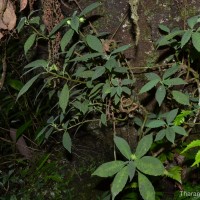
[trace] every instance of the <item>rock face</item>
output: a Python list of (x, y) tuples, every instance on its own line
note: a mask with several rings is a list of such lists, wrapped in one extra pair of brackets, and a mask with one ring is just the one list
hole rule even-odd
[[(158, 30), (158, 24), (163, 23), (171, 27), (179, 26), (184, 27), (186, 19), (189, 17), (199, 14), (200, 10), (200, 1), (196, 0), (189, 0), (191, 1), (183, 0), (139, 0), (139, 6), (138, 10), (139, 20), (140, 36), (139, 40), (138, 45), (127, 51), (126, 52), (126, 56), (130, 59), (133, 66), (144, 66), (147, 62), (153, 62), (156, 58), (157, 54), (155, 52), (154, 42), (161, 36)], [(135, 28), (133, 22), (132, 24), (129, 2), (129, 0), (113, 0), (108, 1), (106, 0), (102, 0), (102, 6), (95, 10), (92, 14), (101, 17), (96, 21), (94, 22), (96, 26), (98, 31), (103, 31), (110, 32), (111, 34), (110, 38), (114, 38), (118, 42), (122, 44), (135, 44)], [(82, 8), (83, 8), (97, 1), (93, 0), (81, 0), (79, 3)], [(130, 0), (131, 1), (136, 1), (134, 0)]]

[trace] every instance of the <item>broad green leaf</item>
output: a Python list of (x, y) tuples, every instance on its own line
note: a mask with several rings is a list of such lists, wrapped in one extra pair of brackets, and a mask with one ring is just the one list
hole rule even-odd
[(188, 135), (184, 128), (180, 126), (172, 126), (173, 129), (175, 133), (177, 133), (181, 135), (187, 136)]
[(111, 52), (111, 55), (121, 52), (122, 52), (130, 48), (132, 46), (130, 45), (126, 45), (122, 46), (118, 48)]
[(32, 68), (40, 66), (46, 68), (48, 64), (46, 60), (36, 60), (28, 64), (24, 67), (25, 69), (30, 68)]
[(198, 32), (194, 32), (192, 35), (192, 43), (195, 48), (199, 53), (200, 51), (200, 33)]
[(40, 23), (40, 17), (38, 16), (34, 17), (32, 17), (29, 21), (30, 24), (35, 24), (39, 25)]
[(159, 131), (156, 135), (155, 141), (157, 141), (161, 140), (165, 137), (166, 133), (166, 129), (163, 129)]
[(188, 25), (192, 30), (198, 21), (199, 16), (194, 16), (192, 17), (187, 20)]
[(125, 67), (118, 66), (114, 68), (114, 72), (117, 72), (122, 74), (127, 73), (128, 69), (129, 68)]
[(179, 103), (185, 105), (189, 105), (189, 97), (183, 93), (175, 90), (173, 90), (172, 93), (174, 99)]
[(157, 79), (153, 79), (155, 80), (152, 80), (145, 84), (141, 89), (139, 93), (141, 94), (150, 90), (157, 85), (157, 83), (161, 80)]
[(103, 66), (99, 66), (94, 72), (93, 77), (92, 75), (92, 80), (94, 80), (102, 76), (105, 72), (105, 67)]
[(152, 184), (146, 176), (141, 173), (138, 172), (138, 177), (139, 191), (141, 195), (144, 200), (155, 200), (155, 192), (154, 188)]
[(118, 78), (113, 78), (115, 79), (111, 79), (111, 83), (115, 86), (119, 86), (120, 82)]
[(132, 180), (135, 175), (136, 167), (134, 162), (132, 161), (131, 160), (127, 166), (128, 168), (128, 172), (130, 180), (131, 182)]
[(66, 83), (61, 91), (59, 98), (59, 105), (62, 110), (62, 111), (64, 114), (69, 101), (69, 89), (67, 84)]
[(166, 90), (164, 85), (160, 85), (162, 86), (159, 86), (156, 92), (155, 97), (159, 105), (160, 107), (166, 95)]
[(131, 95), (131, 89), (127, 87), (122, 87), (122, 92), (127, 93), (125, 94)]
[(115, 58), (112, 58), (110, 59), (106, 62), (105, 67), (107, 69), (111, 72), (113, 68), (117, 66), (117, 60), (116, 62)]
[(17, 26), (16, 28), (18, 32), (19, 33), (24, 26), (27, 19), (26, 17), (22, 17), (21, 16), (20, 21)]
[(123, 138), (116, 136), (115, 135), (114, 140), (115, 144), (123, 156), (127, 158), (129, 160), (132, 153), (131, 152), (130, 146), (129, 145)]
[(192, 35), (193, 30), (189, 29), (190, 30), (186, 30), (181, 40), (181, 47), (182, 49), (187, 42), (188, 44), (188, 42), (190, 39)]
[(196, 147), (200, 147), (200, 140), (195, 140), (193, 141), (189, 144), (187, 146), (181, 153), (181, 154), (187, 151), (192, 148)]
[(168, 127), (167, 129), (166, 127), (166, 136), (167, 140), (173, 143), (174, 143), (175, 137), (175, 133), (173, 128), (172, 127)]
[(128, 167), (126, 166), (118, 172), (115, 177), (112, 183), (111, 190), (112, 196), (112, 200), (114, 200), (117, 195), (122, 191), (126, 184), (128, 179)]
[(54, 27), (49, 34), (49, 38), (50, 37), (55, 33), (63, 26), (66, 24), (67, 19), (66, 18), (62, 20), (61, 19), (60, 23), (59, 23), (55, 26)]
[(46, 126), (41, 130), (39, 132), (36, 136), (35, 140), (36, 140), (42, 136), (45, 132), (46, 130), (49, 126), (48, 124), (47, 126)]
[(116, 92), (117, 90), (117, 94), (120, 98), (122, 94), (122, 87), (120, 86), (118, 86)]
[(162, 120), (152, 120), (148, 122), (145, 126), (149, 128), (155, 128), (162, 127), (167, 124)]
[(18, 97), (20, 97), (25, 93), (28, 91), (28, 90), (32, 85), (38, 78), (41, 74), (39, 74), (35, 76), (28, 81), (21, 89), (18, 94), (16, 101), (20, 98)]
[(165, 171), (165, 175), (179, 182), (180, 183), (182, 183), (181, 176), (181, 174), (182, 168), (178, 166), (174, 166), (169, 169), (167, 170), (169, 171)]
[(164, 167), (161, 161), (157, 158), (150, 156), (145, 156), (139, 159), (136, 159), (135, 162), (136, 168), (142, 172), (149, 175), (158, 176), (164, 175), (165, 168)]
[(149, 81), (153, 80), (157, 80), (157, 79), (161, 80), (160, 76), (155, 73), (151, 72), (152, 73), (146, 73), (145, 75)]
[(99, 83), (93, 87), (89, 95), (90, 96), (100, 89), (104, 84), (105, 83)]
[(91, 70), (88, 70), (74, 74), (77, 76), (75, 77), (86, 78), (92, 78), (92, 77), (94, 73), (95, 72)]
[(74, 30), (78, 33), (79, 23), (79, 18), (75, 15), (74, 15), (71, 20), (71, 28)]
[(167, 123), (167, 124), (171, 123), (175, 118), (178, 112), (178, 109), (174, 109), (170, 111), (167, 113), (166, 119)]
[(160, 30), (161, 30), (167, 33), (170, 33), (170, 29), (166, 26), (162, 24), (158, 24), (160, 25), (158, 26)]
[(66, 150), (68, 150), (71, 154), (71, 150), (72, 144), (71, 138), (68, 132), (66, 132), (63, 134), (62, 143)]
[(183, 80), (184, 79), (178, 78), (173, 78), (171, 79), (167, 79), (163, 81), (164, 84), (168, 86), (181, 85), (186, 84), (188, 83)]
[(163, 76), (164, 81), (166, 79), (177, 72), (179, 70), (179, 66), (176, 64), (173, 65), (173, 66), (166, 70)]
[(102, 113), (101, 116), (101, 123), (106, 126), (107, 126), (107, 117), (105, 113)]
[(140, 158), (148, 152), (153, 142), (153, 135), (151, 134), (144, 136), (139, 142), (137, 146), (135, 154), (137, 158)]
[(196, 164), (198, 168), (199, 167), (200, 161), (200, 150), (199, 150), (196, 155), (195, 157), (195, 161), (192, 165), (191, 167), (194, 167)]
[(79, 13), (79, 17), (83, 16), (90, 12), (101, 5), (103, 4), (99, 2), (95, 2), (97, 3), (93, 3), (89, 5), (89, 6), (82, 10), (80, 14)]
[(9, 79), (7, 82), (9, 86), (18, 91), (20, 91), (23, 86), (23, 83), (21, 81), (12, 79)]
[(104, 52), (103, 51), (103, 46), (100, 40), (95, 36), (91, 35), (87, 35), (86, 37), (86, 41), (89, 47), (94, 50), (100, 53)]
[(114, 98), (114, 104), (117, 105), (120, 101), (120, 97), (116, 94)]
[(34, 33), (33, 34), (29, 36), (29, 37), (26, 41), (24, 45), (24, 49), (25, 55), (26, 55), (28, 51), (33, 45), (35, 43), (36, 37), (36, 35), (38, 34)]
[(65, 48), (71, 40), (74, 34), (74, 30), (71, 29), (67, 31), (62, 38), (60, 42), (62, 52), (66, 51), (65, 50)]
[(117, 161), (113, 161), (105, 163), (98, 167), (92, 175), (94, 175), (102, 177), (108, 177), (112, 176), (118, 172), (125, 166), (126, 162), (115, 160)]
[(122, 86), (126, 85), (130, 85), (134, 83), (135, 81), (131, 79), (123, 79), (121, 83)]

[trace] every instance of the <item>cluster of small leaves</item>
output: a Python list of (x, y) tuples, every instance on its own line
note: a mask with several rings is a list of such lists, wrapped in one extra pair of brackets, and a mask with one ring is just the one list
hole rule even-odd
[(127, 182), (131, 182), (136, 175), (136, 171), (137, 173), (138, 181), (138, 185), (140, 193), (144, 200), (155, 200), (155, 192), (154, 187), (147, 177), (146, 175), (157, 176), (165, 175), (166, 171), (163, 165), (160, 160), (154, 157), (150, 156), (144, 156), (149, 150), (153, 142), (153, 136), (154, 135), (150, 134), (143, 137), (138, 144), (135, 153), (133, 154), (127, 142), (122, 138), (115, 136), (114, 141), (121, 154), (128, 160), (126, 161), (122, 161), (118, 160), (105, 163), (98, 167), (93, 174), (102, 177), (108, 177), (115, 176), (111, 186), (112, 198), (114, 200), (117, 195), (123, 190)]
[[(101, 5), (100, 3), (93, 3), (82, 11), (79, 15), (75, 11), (72, 17), (64, 19), (52, 29), (52, 31), (46, 36), (43, 25), (40, 25), (40, 19), (31, 15), (27, 18), (22, 18), (17, 27), (18, 31), (21, 31), (23, 27), (29, 26), (32, 27), (33, 34), (28, 38), (24, 45), (25, 54), (41, 39), (50, 40), (54, 38), (56, 33), (61, 30), (65, 30), (60, 42), (61, 55), (64, 61), (61, 67), (49, 60), (47, 61), (42, 59), (36, 60), (30, 63), (23, 68), (27, 71), (23, 74), (25, 75), (32, 72), (38, 70), (39, 73), (30, 79), (20, 90), (17, 97), (17, 100), (28, 91), (33, 84), (39, 80), (43, 80), (44, 84), (41, 86), (35, 99), (35, 103), (38, 97), (47, 91), (49, 101), (56, 98), (58, 99), (52, 109), (56, 109), (57, 116), (52, 117), (47, 121), (47, 125), (41, 130), (37, 134), (36, 138), (41, 140), (48, 139), (49, 136), (55, 132), (63, 132), (63, 146), (71, 153), (72, 143), (69, 134), (69, 130), (74, 127), (79, 128), (83, 123), (87, 122), (87, 115), (90, 113), (95, 113), (100, 114), (99, 122), (104, 125), (107, 125), (106, 106), (106, 102), (108, 98), (115, 107), (119, 107), (120, 99), (124, 96), (131, 95), (131, 89), (134, 81), (130, 75), (128, 67), (123, 63), (121, 63), (120, 54), (124, 51), (131, 47), (130, 45), (126, 45), (105, 51), (101, 38), (105, 35), (104, 33), (97, 35), (91, 33), (86, 35), (81, 32), (81, 23), (85, 20), (83, 16), (92, 10)], [(59, 80), (59, 84), (54, 86), (55, 80)]]
[[(167, 89), (168, 91), (170, 87), (174, 86), (187, 84), (188, 83), (181, 78), (177, 77), (173, 78), (172, 76), (180, 69), (179, 65), (175, 64), (174, 65), (165, 71), (162, 77), (162, 78), (158, 75), (156, 73), (150, 72), (152, 73), (147, 73), (146, 76), (149, 81), (149, 82), (144, 85), (141, 89), (140, 92), (141, 94), (145, 92), (149, 91), (153, 88), (158, 85), (155, 96), (155, 97), (160, 107), (167, 95)], [(170, 91), (172, 94), (173, 99), (175, 100), (179, 103), (183, 105), (189, 105), (189, 96), (185, 94), (182, 92), (176, 90), (172, 90), (172, 92), (170, 88)]]

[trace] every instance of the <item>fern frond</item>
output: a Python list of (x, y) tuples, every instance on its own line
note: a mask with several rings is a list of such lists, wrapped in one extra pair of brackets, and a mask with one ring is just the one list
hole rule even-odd
[(200, 159), (200, 150), (199, 150), (196, 155), (195, 157), (195, 161), (192, 165), (191, 167), (195, 166), (196, 164), (198, 168), (199, 167)]
[(200, 140), (195, 140), (193, 141), (189, 144), (187, 146), (181, 153), (181, 154), (187, 151), (192, 148), (196, 147), (200, 147)]
[(181, 176), (181, 174), (182, 168), (178, 166), (175, 166), (171, 168), (167, 171), (166, 169), (165, 174), (165, 175), (179, 182), (180, 183), (182, 183)]

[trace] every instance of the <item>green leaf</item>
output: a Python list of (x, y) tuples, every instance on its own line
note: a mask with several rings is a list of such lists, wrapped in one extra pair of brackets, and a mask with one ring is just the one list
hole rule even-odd
[(157, 141), (161, 140), (165, 137), (166, 133), (166, 129), (163, 129), (159, 131), (156, 135), (155, 141)]
[(155, 200), (155, 192), (154, 188), (152, 184), (146, 176), (138, 172), (138, 177), (139, 191), (141, 195), (144, 200)]
[(137, 158), (140, 158), (148, 152), (153, 142), (153, 135), (151, 134), (144, 136), (139, 142), (137, 146), (135, 154)]
[(106, 114), (102, 113), (101, 116), (101, 123), (106, 126), (107, 126), (107, 118)]
[(120, 97), (116, 94), (114, 98), (114, 104), (117, 105), (120, 101)]
[(12, 79), (9, 79), (7, 83), (8, 83), (9, 86), (18, 91), (20, 91), (23, 86), (23, 83), (21, 81)]
[(139, 159), (136, 159), (135, 162), (136, 168), (140, 170), (142, 172), (149, 175), (158, 176), (164, 175), (165, 168), (164, 167), (161, 161), (157, 158), (150, 156), (145, 156)]
[(131, 160), (127, 166), (128, 168), (128, 172), (130, 180), (131, 182), (132, 180), (135, 175), (136, 167), (134, 162), (132, 161)]
[(175, 137), (175, 133), (173, 128), (172, 127), (168, 127), (167, 129), (166, 127), (166, 137), (168, 140), (169, 141), (173, 143), (174, 144)]
[(122, 86), (129, 85), (133, 84), (135, 81), (131, 79), (123, 79), (121, 83)]
[(99, 90), (104, 84), (105, 83), (99, 83), (93, 87), (89, 95), (90, 96)]
[(149, 73), (146, 73), (145, 75), (149, 81), (158, 79), (161, 80), (160, 76), (155, 73), (151, 73), (153, 72)]
[(95, 72), (91, 70), (87, 70), (79, 73), (74, 74), (77, 76), (75, 77), (86, 78), (84, 79), (88, 78), (92, 78), (92, 77), (94, 73)]
[(166, 26), (162, 24), (158, 24), (160, 25), (158, 26), (160, 30), (161, 30), (167, 33), (170, 33), (170, 29)]
[(127, 87), (122, 87), (122, 91), (127, 94), (130, 95), (131, 95), (131, 89)]
[(123, 156), (127, 158), (129, 160), (131, 156), (132, 152), (131, 154), (131, 150), (129, 144), (122, 138), (117, 136), (115, 136), (114, 139), (115, 144)]
[(29, 37), (26, 41), (24, 45), (24, 49), (25, 55), (27, 54), (28, 50), (32, 47), (35, 42), (36, 36), (38, 34), (34, 33), (33, 34), (29, 36)]
[(82, 11), (79, 15), (79, 17), (83, 16), (90, 12), (101, 5), (102, 5), (102, 3), (96, 2), (97, 3), (93, 3), (88, 6), (84, 9)]
[(159, 86), (156, 92), (155, 97), (159, 105), (160, 107), (166, 95), (166, 90), (164, 85), (160, 85), (162, 86)]
[(40, 66), (46, 68), (48, 64), (46, 60), (41, 60), (43, 59), (39, 60), (36, 60), (28, 64), (24, 67), (25, 69), (30, 68), (32, 68)]
[(155, 128), (162, 127), (167, 124), (162, 120), (152, 120), (148, 122), (145, 126), (149, 128)]
[(181, 174), (182, 168), (178, 166), (174, 166), (172, 167), (165, 172), (165, 175), (179, 182), (180, 183), (182, 183), (181, 176)]
[(40, 23), (40, 17), (38, 16), (34, 17), (32, 17), (29, 21), (30, 24), (35, 24), (39, 25)]
[(65, 48), (68, 44), (72, 38), (74, 34), (74, 30), (71, 29), (67, 31), (62, 38), (60, 42), (62, 52), (66, 51), (65, 50)]
[(157, 79), (153, 79), (155, 80), (152, 80), (145, 84), (141, 89), (139, 93), (141, 94), (150, 90), (157, 85), (157, 83), (161, 80)]
[(167, 124), (171, 123), (175, 118), (178, 112), (178, 109), (174, 109), (170, 111), (167, 113), (166, 119), (167, 123)]
[(123, 46), (122, 46), (116, 49), (112, 52), (111, 51), (111, 55), (121, 52), (122, 52), (130, 48), (132, 46), (130, 45), (125, 45)]
[(114, 67), (117, 66), (117, 60), (116, 62), (115, 58), (112, 58), (110, 59), (106, 62), (105, 67), (107, 69), (111, 72)]
[(105, 67), (103, 66), (99, 66), (94, 72), (93, 76), (92, 77), (92, 81), (102, 76), (105, 72)]
[(71, 28), (78, 33), (79, 23), (79, 18), (75, 15), (74, 15), (71, 20)]
[(114, 179), (112, 183), (111, 190), (112, 196), (112, 200), (116, 199), (115, 198), (119, 193), (120, 192), (122, 191), (126, 184), (128, 179), (128, 169), (126, 165), (125, 167), (118, 172)]
[(185, 105), (189, 105), (189, 97), (183, 93), (178, 91), (173, 90), (172, 93), (174, 99), (179, 103)]
[(59, 98), (59, 105), (62, 110), (62, 111), (64, 114), (69, 101), (69, 89), (67, 84), (66, 83), (61, 91)]
[(92, 175), (94, 175), (102, 177), (108, 177), (112, 176), (118, 172), (125, 166), (126, 162), (115, 160), (117, 161), (113, 161), (105, 163), (98, 167)]
[(184, 128), (179, 126), (172, 126), (173, 129), (175, 133), (177, 133), (181, 135), (187, 136), (188, 135)]
[(180, 85), (186, 84), (188, 83), (183, 80), (184, 79), (178, 78), (173, 78), (171, 79), (167, 79), (163, 81), (164, 84), (169, 86)]
[(192, 165), (191, 167), (194, 167), (196, 164), (198, 168), (199, 167), (200, 159), (200, 150), (199, 150), (196, 155), (195, 157), (195, 161)]
[(25, 93), (28, 91), (28, 90), (32, 85), (38, 78), (41, 74), (39, 74), (35, 76), (28, 81), (21, 89), (18, 94), (16, 101), (20, 98), (18, 97), (20, 97)]
[(54, 27), (49, 34), (49, 38), (50, 37), (59, 30), (62, 26), (66, 24), (67, 19), (66, 18), (62, 20), (61, 19), (60, 23), (59, 23), (55, 26)]
[(22, 17), (21, 16), (20, 21), (17, 26), (16, 28), (18, 32), (19, 33), (24, 26), (27, 19), (26, 17)]
[(194, 16), (192, 17), (187, 20), (188, 25), (192, 30), (198, 21), (199, 16)]
[(71, 138), (68, 132), (66, 132), (63, 134), (63, 138), (62, 141), (63, 145), (68, 152), (69, 150), (70, 154), (71, 152), (72, 143)]
[(176, 73), (179, 69), (178, 65), (176, 64), (175, 63), (172, 67), (166, 70), (163, 76), (163, 80), (167, 79), (167, 78)]
[(118, 96), (121, 97), (122, 93), (122, 87), (120, 86), (118, 86), (116, 91)]
[(188, 42), (190, 39), (192, 35), (193, 30), (189, 29), (188, 31), (187, 29), (182, 37), (181, 42), (181, 48), (183, 48), (184, 47), (187, 42), (188, 44)]
[(200, 33), (198, 32), (194, 32), (192, 35), (192, 43), (195, 48), (199, 53), (200, 51)]
[(100, 40), (95, 36), (91, 35), (87, 35), (86, 37), (86, 41), (89, 47), (94, 50), (100, 53), (104, 52), (103, 51), (103, 46)]
[(196, 147), (200, 147), (200, 140), (195, 140), (193, 141), (189, 144), (187, 146), (181, 153), (181, 154), (187, 151), (192, 148)]

